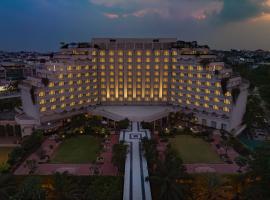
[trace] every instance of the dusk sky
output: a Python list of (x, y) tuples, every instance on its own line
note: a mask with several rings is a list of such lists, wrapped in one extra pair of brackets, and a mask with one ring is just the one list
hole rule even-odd
[(196, 40), (203, 44), (209, 44), (211, 48), (222, 49), (229, 49), (233, 48), (244, 49), (260, 49), (270, 50), (270, 0), (0, 0), (0, 50), (15, 51), (19, 50), (56, 51), (59, 47), (59, 42), (81, 42), (90, 41), (92, 37), (176, 37), (182, 40)]

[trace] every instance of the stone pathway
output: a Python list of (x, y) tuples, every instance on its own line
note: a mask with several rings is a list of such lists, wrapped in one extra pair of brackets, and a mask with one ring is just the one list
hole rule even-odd
[(145, 159), (141, 150), (141, 145), (140, 140), (145, 137), (150, 138), (150, 133), (148, 130), (144, 130), (140, 128), (140, 122), (132, 122), (131, 130), (127, 130), (121, 131), (120, 136), (120, 141), (125, 141), (125, 143), (129, 145), (129, 150), (127, 155), (125, 167), (124, 188), (123, 200), (151, 200), (152, 198), (151, 196), (150, 183), (144, 180), (148, 177), (148, 172), (147, 163)]

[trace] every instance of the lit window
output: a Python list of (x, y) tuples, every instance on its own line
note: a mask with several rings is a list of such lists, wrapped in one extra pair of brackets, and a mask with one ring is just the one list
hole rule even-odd
[(204, 96), (204, 100), (207, 101), (209, 101), (210, 100), (208, 96)]
[(46, 110), (46, 107), (41, 107), (40, 111), (43, 112), (47, 111)]
[(64, 101), (65, 100), (65, 96), (62, 96), (60, 99), (60, 101)]
[(54, 83), (52, 82), (50, 82), (49, 85), (49, 87), (54, 87)]
[(214, 110), (218, 110), (219, 109), (217, 105), (214, 105), (213, 108)]
[(169, 56), (169, 51), (167, 49), (165, 52), (164, 50), (164, 55), (167, 56)]
[(52, 89), (49, 93), (50, 95), (54, 95), (55, 93), (54, 89), (53, 91)]
[(73, 85), (73, 81), (69, 81), (69, 85)]
[(149, 56), (151, 55), (151, 51), (146, 51), (146, 55)]
[(220, 95), (220, 91), (219, 90), (215, 90), (215, 94), (218, 95)]
[(159, 56), (160, 55), (160, 51), (155, 51), (155, 56)]
[(219, 100), (218, 98), (214, 98), (214, 102), (217, 102), (218, 104)]
[(56, 109), (56, 105), (52, 105), (51, 108), (51, 110), (55, 110)]
[(41, 99), (39, 103), (41, 105), (46, 103), (46, 100), (45, 99)]
[(224, 99), (224, 104), (230, 104), (230, 100), (228, 99)]
[(68, 66), (67, 69), (68, 71), (72, 70), (72, 66)]
[(39, 97), (41, 97), (45, 96), (45, 92), (42, 91), (39, 93)]
[(132, 56), (132, 51), (128, 51), (128, 56)]
[(231, 93), (230, 92), (226, 92), (225, 95), (225, 96), (230, 97), (231, 95)]
[(121, 56), (123, 56), (123, 51), (118, 51), (118, 55)]
[(209, 79), (211, 79), (211, 75), (209, 74), (208, 74), (205, 76)]
[(173, 56), (177, 56), (177, 51), (175, 50), (172, 52)]
[(225, 112), (229, 112), (230, 111), (228, 107), (223, 107), (223, 111)]
[(204, 106), (205, 108), (209, 108), (209, 105), (205, 103)]
[(61, 103), (61, 108), (65, 108), (66, 106), (66, 104), (64, 102), (62, 105)]
[(109, 55), (112, 56), (114, 55), (114, 51), (109, 51)]
[(109, 61), (109, 62), (113, 63), (114, 62), (114, 58), (110, 58)]
[(65, 93), (63, 92), (66, 90), (62, 89), (60, 91), (59, 89), (59, 94)]

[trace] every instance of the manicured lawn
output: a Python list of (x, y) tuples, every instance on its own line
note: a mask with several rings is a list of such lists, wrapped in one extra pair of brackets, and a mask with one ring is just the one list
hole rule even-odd
[(218, 155), (211, 146), (211, 145), (200, 138), (196, 138), (192, 136), (188, 135), (179, 135), (174, 138), (170, 139), (170, 142), (173, 148), (177, 150), (179, 153), (185, 164), (186, 163), (190, 164), (197, 163), (222, 163), (222, 162)]
[(3, 163), (5, 163), (6, 162), (8, 158), (8, 155), (12, 150), (14, 148), (10, 147), (0, 147), (0, 164)]
[(53, 163), (76, 163), (74, 164), (81, 163), (90, 163), (96, 160), (96, 158), (100, 150), (100, 146), (101, 140), (102, 139), (91, 136), (78, 136), (76, 137), (69, 138), (65, 140), (64, 140), (60, 146), (58, 148), (54, 156), (51, 161)]

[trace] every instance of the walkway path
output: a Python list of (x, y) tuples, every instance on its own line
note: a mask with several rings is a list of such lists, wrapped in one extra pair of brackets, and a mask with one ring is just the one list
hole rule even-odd
[(131, 130), (121, 131), (120, 137), (120, 141), (125, 141), (129, 146), (129, 151), (127, 155), (125, 167), (124, 188), (123, 200), (151, 200), (151, 193), (149, 181), (145, 181), (146, 177), (148, 177), (148, 172), (147, 163), (145, 159), (141, 150), (141, 145), (140, 140), (145, 137), (150, 138), (150, 132), (147, 130), (140, 129), (140, 125), (139, 122), (132, 122)]

